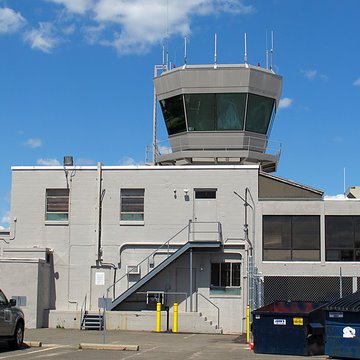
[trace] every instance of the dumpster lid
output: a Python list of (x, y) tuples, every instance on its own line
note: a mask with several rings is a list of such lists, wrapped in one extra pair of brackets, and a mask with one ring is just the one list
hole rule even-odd
[(333, 311), (354, 312), (360, 312), (360, 292), (356, 292), (352, 294), (337, 300), (330, 303), (326, 306), (325, 310)]
[(254, 314), (269, 314), (273, 313), (292, 314), (308, 314), (315, 310), (319, 309), (325, 305), (325, 303), (314, 302), (308, 301), (277, 301), (270, 304), (257, 309), (252, 312)]

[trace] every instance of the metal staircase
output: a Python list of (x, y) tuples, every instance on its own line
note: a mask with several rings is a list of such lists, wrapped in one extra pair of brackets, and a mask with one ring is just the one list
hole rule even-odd
[[(107, 289), (107, 299), (111, 291), (113, 294), (113, 298), (107, 309), (108, 310), (117, 310), (118, 306), (136, 292), (144, 285), (152, 279), (169, 265), (185, 253), (193, 249), (203, 249), (201, 250), (221, 248), (222, 244), (222, 233), (221, 224), (217, 222), (208, 223), (202, 222), (195, 222), (189, 221), (189, 224), (181, 230), (138, 264), (135, 268), (139, 267), (144, 263), (150, 263), (150, 261), (158, 251), (163, 250), (167, 248), (168, 252), (168, 256), (159, 264), (150, 270), (148, 265), (149, 271), (133, 285), (126, 290), (119, 296), (115, 298), (115, 288), (118, 283), (129, 275), (132, 271), (131, 269), (115, 283)], [(170, 242), (185, 230), (188, 230), (188, 241), (174, 252), (173, 253), (169, 252)], [(213, 224), (213, 229), (209, 228), (209, 224)]]
[(87, 311), (85, 311), (81, 320), (81, 323), (80, 330), (103, 330), (104, 322), (103, 314), (99, 313), (101, 312), (95, 313), (90, 313)]

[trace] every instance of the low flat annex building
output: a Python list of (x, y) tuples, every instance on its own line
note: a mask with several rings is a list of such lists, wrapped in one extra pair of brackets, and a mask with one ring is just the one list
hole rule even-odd
[[(27, 327), (54, 327), (79, 328), (84, 325), (84, 313), (102, 314), (106, 307), (106, 325), (108, 329), (155, 330), (155, 303), (162, 302), (164, 320), (167, 307), (172, 314), (174, 302), (179, 304), (179, 331), (241, 333), (245, 331), (245, 312), (247, 304), (252, 309), (275, 300), (330, 300), (357, 290), (360, 277), (360, 204), (353, 189), (343, 200), (324, 200), (323, 192), (273, 175), (280, 157), (279, 146), (268, 140), (281, 93), (282, 78), (270, 70), (245, 64), (225, 65), (190, 65), (164, 71), (154, 79), (156, 96), (160, 104), (169, 137), (170, 150), (161, 154), (159, 145), (154, 141), (154, 160), (152, 164), (141, 166), (74, 166), (70, 158), (66, 158), (63, 166), (12, 167), (11, 224), (10, 233), (1, 235), (0, 260), (1, 286), (5, 292), (16, 298), (26, 314)], [(162, 321), (162, 328), (166, 330), (166, 321)]]

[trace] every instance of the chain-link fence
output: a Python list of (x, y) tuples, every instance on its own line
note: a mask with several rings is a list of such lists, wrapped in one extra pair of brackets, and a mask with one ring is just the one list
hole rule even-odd
[[(264, 285), (264, 289), (263, 293), (264, 297), (262, 305), (270, 304), (275, 301), (303, 301), (328, 302), (350, 294), (353, 292), (352, 277), (310, 277), (298, 276), (294, 277), (278, 276), (265, 276), (263, 284)], [(261, 278), (257, 282), (261, 287)]]

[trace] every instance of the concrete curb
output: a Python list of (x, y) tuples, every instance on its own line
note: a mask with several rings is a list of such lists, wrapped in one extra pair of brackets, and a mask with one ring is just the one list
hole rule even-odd
[(80, 343), (79, 345), (79, 349), (88, 350), (110, 350), (129, 351), (139, 351), (139, 345), (126, 345), (110, 344), (106, 344), (86, 343)]
[(22, 343), (26, 346), (31, 347), (42, 347), (42, 342), (36, 341), (25, 341)]

